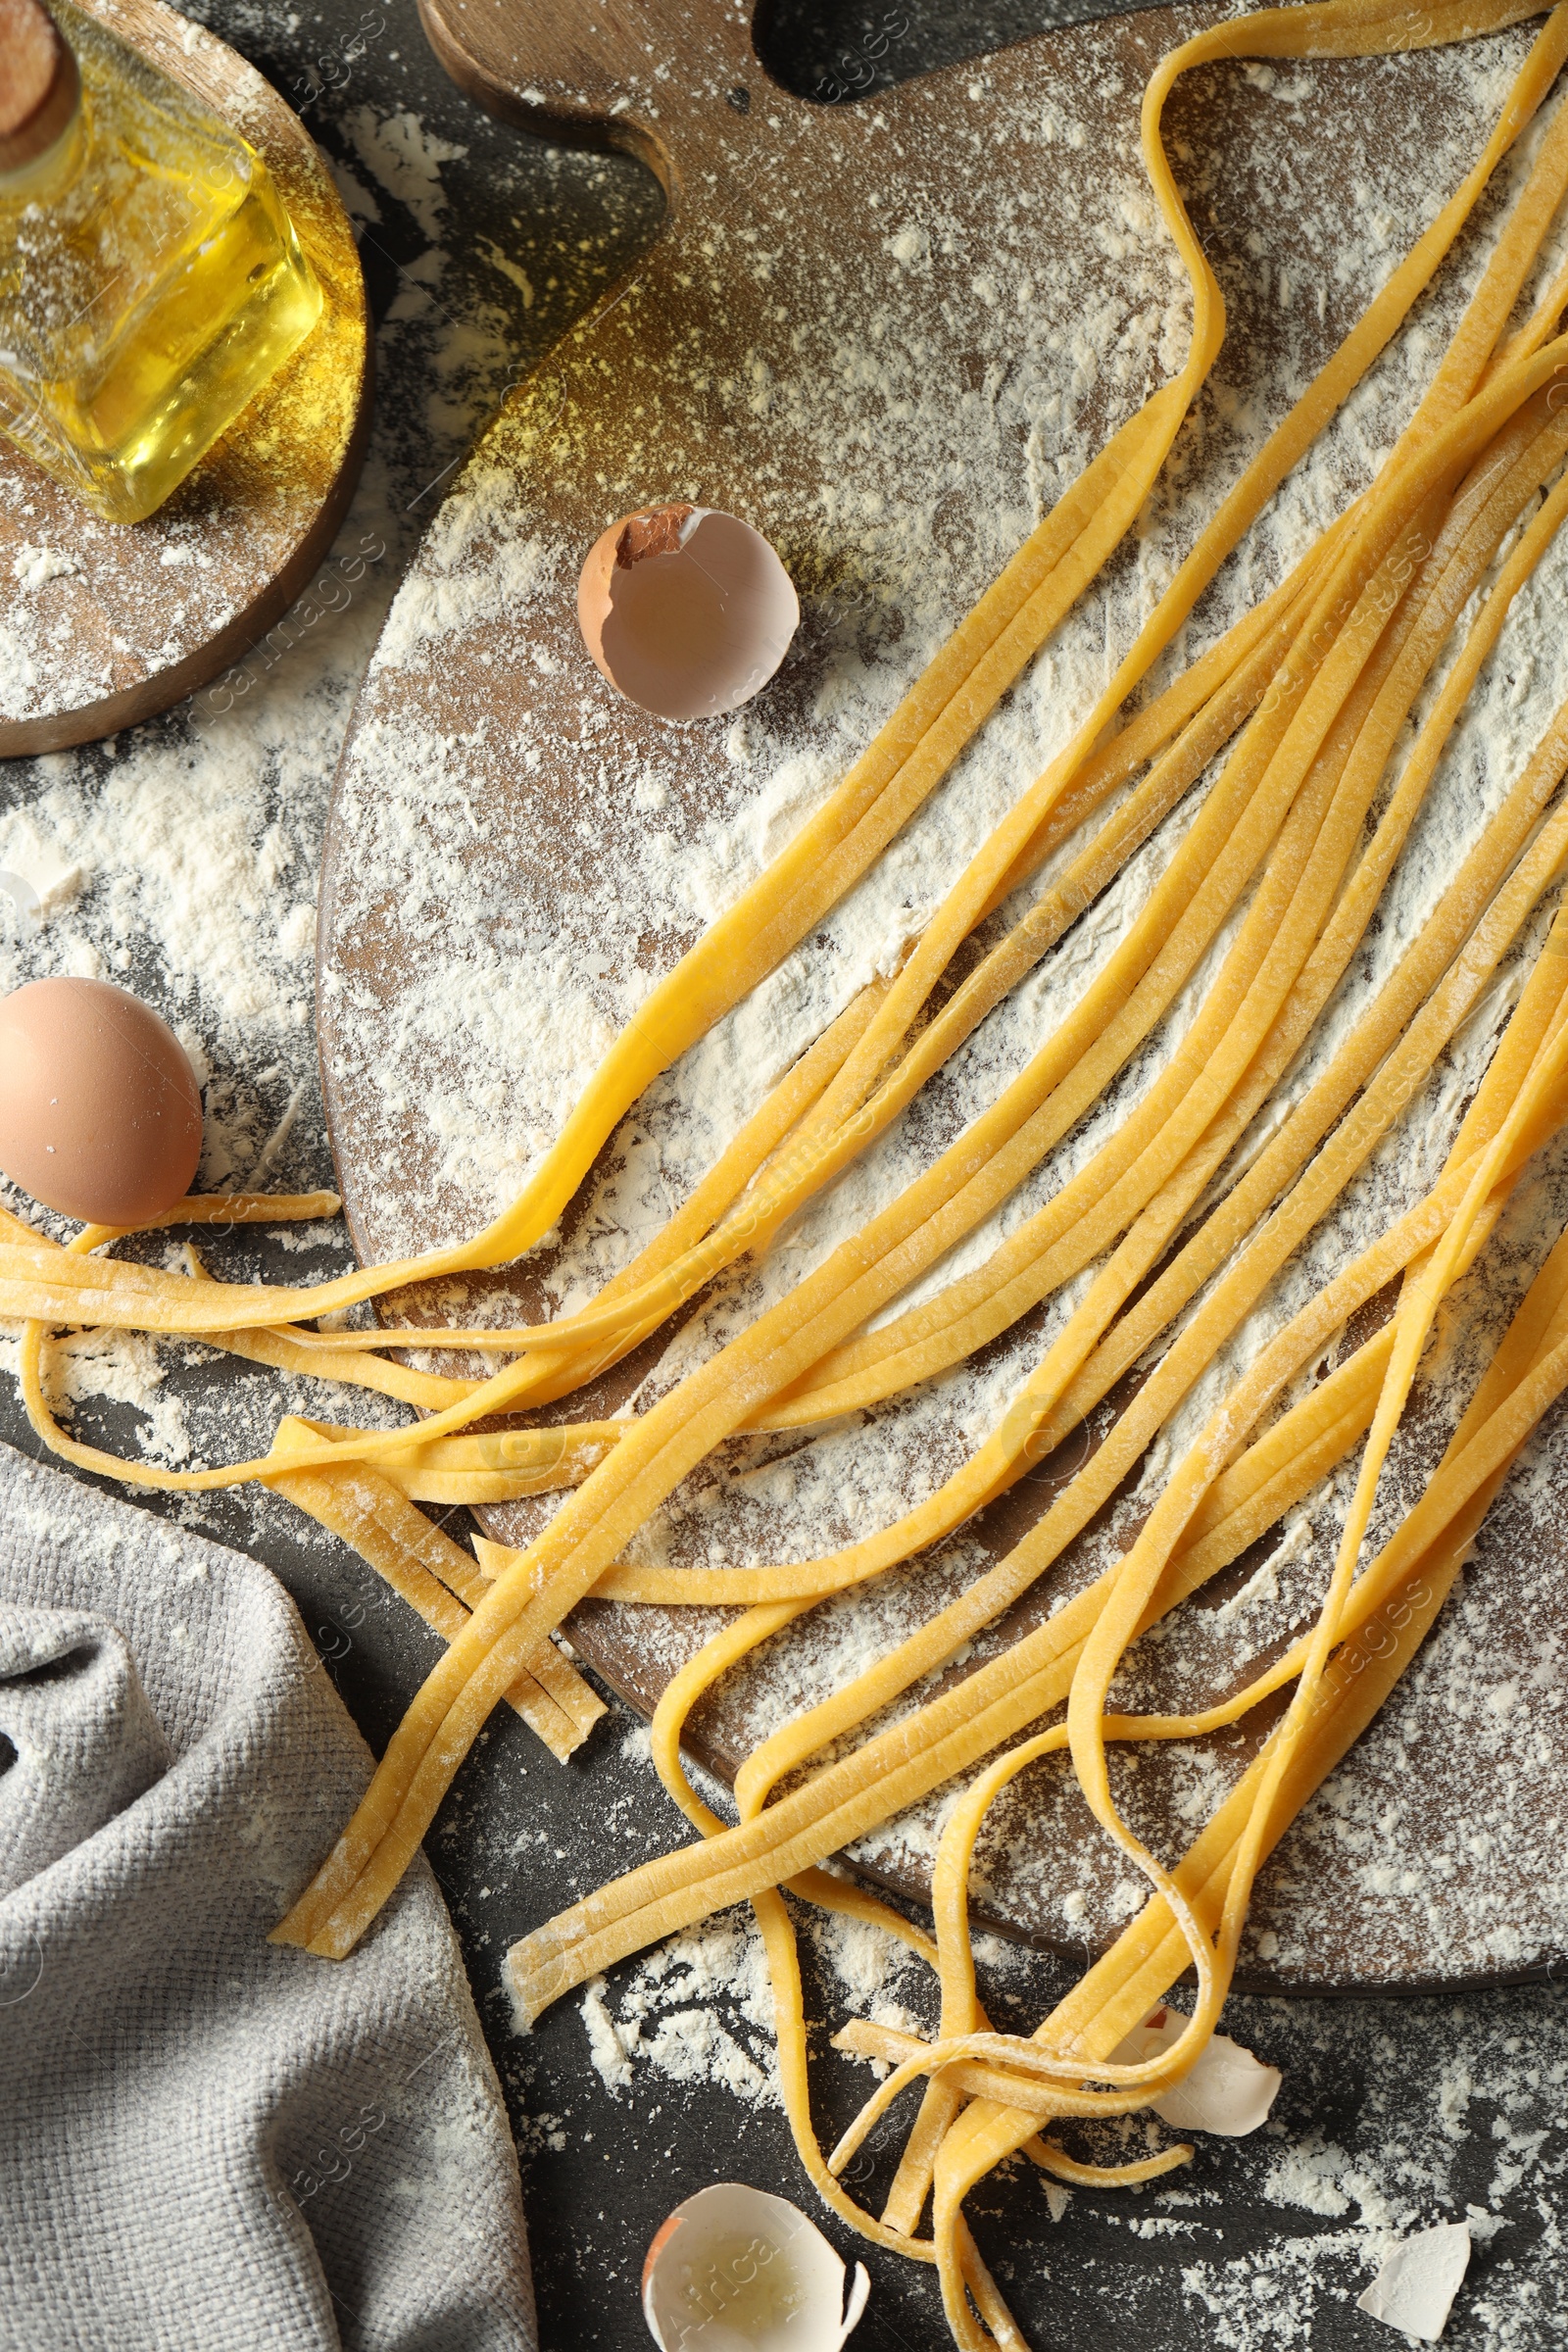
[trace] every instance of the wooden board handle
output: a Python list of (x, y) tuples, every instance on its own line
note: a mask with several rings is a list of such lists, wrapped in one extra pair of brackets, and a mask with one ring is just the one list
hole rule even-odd
[(592, 9), (552, 0), (508, 0), (504, 9), (469, 10), (459, 0), (419, 0), (419, 15), (436, 56), (460, 88), (498, 117), (571, 144), (624, 149), (641, 157), (670, 190), (678, 177), (677, 151), (688, 169), (705, 140), (703, 122), (711, 115), (716, 128), (765, 94), (770, 112), (802, 105), (765, 76), (753, 43), (750, 11), (724, 0), (604, 0)]

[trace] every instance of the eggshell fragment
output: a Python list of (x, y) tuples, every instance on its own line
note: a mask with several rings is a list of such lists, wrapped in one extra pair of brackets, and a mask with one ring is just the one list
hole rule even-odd
[(1465, 2223), (1453, 2223), (1427, 2230), (1396, 2245), (1385, 2260), (1371, 2285), (1358, 2297), (1358, 2308), (1386, 2324), (1423, 2341), (1434, 2342), (1441, 2338), (1454, 2298), (1465, 2276), (1471, 2252), (1470, 2230)]
[(0, 1169), (43, 1204), (88, 1223), (132, 1226), (163, 1214), (188, 1191), (200, 1157), (203, 1114), (200, 1093), (189, 1061), (168, 1023), (138, 999), (105, 981), (62, 977), (31, 982), (0, 1001)]
[(9, 904), (4, 911), (11, 917), (8, 928), (24, 937), (27, 929), (37, 921), (41, 908), (41, 902), (37, 892), (26, 878), (8, 869), (0, 869), (0, 893)]
[(660, 2352), (837, 2352), (864, 2311), (870, 2283), (863, 2265), (857, 2264), (847, 2308), (844, 2299), (846, 2266), (814, 2225), (790, 2202), (741, 2183), (711, 2185), (675, 2208), (648, 2248), (642, 2278), (643, 2314)]
[[(1200, 2130), (1222, 2136), (1244, 2136), (1257, 2130), (1266, 2120), (1282, 2082), (1280, 2070), (1262, 2065), (1252, 2054), (1228, 2036), (1214, 2034), (1186, 2078), (1166, 2093), (1149, 2102), (1152, 2110), (1175, 2130)], [(1181, 2013), (1162, 2004), (1111, 2053), (1113, 2063), (1129, 2065), (1145, 2062), (1172, 2046), (1191, 2021)]]
[(800, 604), (788, 574), (769, 541), (735, 515), (683, 504), (668, 504), (622, 516), (590, 549), (578, 582), (578, 618), (586, 648), (605, 678), (630, 701), (665, 719), (686, 720), (725, 713), (747, 702), (775, 674), (799, 623)]

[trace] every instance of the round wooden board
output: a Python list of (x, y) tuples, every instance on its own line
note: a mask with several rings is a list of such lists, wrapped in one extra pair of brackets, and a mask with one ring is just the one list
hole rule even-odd
[[(666, 231), (639, 270), (557, 349), (484, 434), (415, 564), (362, 691), (328, 823), (319, 940), (319, 1043), (334, 1149), (356, 1248), (369, 1261), (476, 1230), (557, 1128), (564, 1107), (517, 1042), (567, 1023), (587, 1060), (702, 927), (684, 877), (726, 836), (748, 871), (892, 706), (928, 641), (932, 614), (892, 562), (893, 517), (913, 506), (929, 538), (929, 593), (949, 619), (967, 606), (1049, 495), (1167, 372), (1168, 360), (1131, 334), (1141, 303), (1180, 301), (1173, 263), (1137, 203), (1137, 101), (1154, 60), (1211, 10), (1155, 11), (1039, 39), (840, 109), (812, 109), (765, 81), (740, 12), (648, 4), (580, 21), (521, 0), (479, 14), (428, 3), (436, 50), (463, 85), (504, 115), (586, 141), (612, 138), (653, 161), (671, 194)], [(1461, 1740), (1423, 1661), (1264, 1873), (1243, 1960), (1242, 1982), (1287, 1991), (1508, 1980), (1552, 1966), (1565, 1928), (1556, 1820), (1568, 1811), (1568, 1758), (1559, 1690), (1535, 1676)], [(580, 556), (615, 514), (671, 494), (739, 511), (775, 539), (803, 594), (804, 629), (778, 679), (740, 721), (665, 729), (612, 696), (579, 645), (572, 595)], [(1471, 68), (1435, 54), (1317, 69), (1294, 123), (1292, 203), (1344, 241), (1366, 212), (1354, 159), (1370, 157), (1399, 250), (1421, 223), (1400, 214), (1400, 157), (1417, 153)], [(1127, 1909), (1060, 1769), (1034, 1767), (984, 1853), (978, 1916), (1052, 1948), (1101, 1949)], [(624, 1122), (552, 1246), (506, 1271), (393, 1303), (394, 1320), (540, 1319), (660, 1207), (640, 1188), (651, 1144), (692, 1160), (676, 1088)], [(1568, 1633), (1555, 1522), (1498, 1510), (1441, 1641), (1504, 1644), (1496, 1682)], [(1262, 205), (1231, 152), (1238, 123), (1275, 85), (1226, 69), (1194, 78), (1171, 112), (1172, 138), (1215, 154), (1203, 230), (1228, 281), (1246, 279)], [(1320, 364), (1367, 298), (1341, 275), (1312, 310), (1236, 296), (1215, 418)], [(779, 1636), (763, 1675), (737, 1674), (693, 1723), (695, 1752), (726, 1778), (790, 1693), (818, 1687), (856, 1646), (830, 1610)], [(714, 1614), (585, 1605), (568, 1627), (577, 1649), (644, 1713), (715, 1624)], [(971, 1368), (921, 1395), (905, 1457), (911, 1498), (972, 1446), (978, 1399), (1028, 1369), (1041, 1326), (1029, 1316)], [(891, 1624), (1014, 1544), (1083, 1453), (1023, 1482), (922, 1571), (879, 1588)], [(949, 1675), (960, 1675), (1043, 1618), (1086, 1572), (1079, 1546)], [(842, 1429), (779, 1467), (780, 1448), (731, 1453), (738, 1480), (851, 1476)], [(857, 1865), (916, 1898), (928, 1892), (929, 1838), (895, 1832), (857, 1851)], [(659, 1366), (664, 1334), (547, 1419), (613, 1411)], [(1100, 354), (1054, 445), (1080, 453), (1054, 476), (1049, 434), (1080, 324)], [(803, 1556), (898, 1515), (833, 1491)], [(1049, 661), (1008, 706), (1022, 780), (1049, 709)], [(1139, 1814), (1174, 1837), (1184, 1796), (1156, 1760), (1141, 1776)], [(491, 1533), (520, 1543), (542, 1523), (539, 1504), (488, 1511)], [(1215, 1762), (1228, 1780), (1251, 1750), (1240, 1734)], [(1256, 1564), (1249, 1557), (1210, 1595), (1222, 1605)], [(1112, 1504), (1099, 1546), (1130, 1540)], [(770, 1072), (732, 1070), (738, 1099)], [(827, 1016), (803, 1008), (794, 1047)], [(1027, 291), (1049, 266), (1050, 308)]]
[(0, 439), (0, 756), (28, 756), (98, 739), (162, 711), (231, 668), (300, 595), (332, 543), (353, 490), (368, 434), (371, 381), (369, 322), (356, 244), (327, 168), (304, 126), (264, 77), (221, 42), (158, 0), (80, 0), (84, 7), (233, 124), (264, 155), (323, 289), (323, 314), (310, 336), (160, 510), (135, 525), (103, 523), (7, 441)]

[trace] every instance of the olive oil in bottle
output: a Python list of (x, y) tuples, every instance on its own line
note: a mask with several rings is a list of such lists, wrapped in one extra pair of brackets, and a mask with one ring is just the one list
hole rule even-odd
[(0, 0), (0, 429), (105, 520), (132, 523), (159, 507), (316, 324), (321, 294), (263, 161), (240, 135), (70, 0)]

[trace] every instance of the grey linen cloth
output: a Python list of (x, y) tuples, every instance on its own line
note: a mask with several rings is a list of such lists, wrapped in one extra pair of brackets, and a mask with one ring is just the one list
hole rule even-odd
[(368, 1781), (370, 1761), (280, 1585), (257, 1564), (0, 1447), (0, 2346), (24, 2352), (303, 2352), (345, 2344), (394, 2352), (509, 2352), (536, 2341), (515, 2155), (449, 1920), (422, 1858), (356, 1953), (339, 1965), (266, 1940), (319, 1861)]

